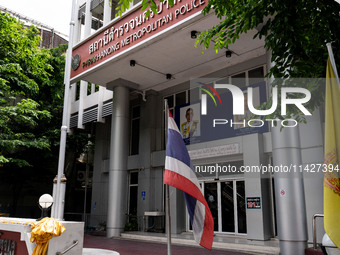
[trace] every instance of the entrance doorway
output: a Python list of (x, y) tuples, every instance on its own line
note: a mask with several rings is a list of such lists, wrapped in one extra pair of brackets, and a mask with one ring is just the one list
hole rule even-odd
[(201, 183), (205, 198), (208, 204), (212, 214), (214, 222), (214, 232), (242, 235), (247, 233), (246, 217), (245, 196), (245, 181), (238, 179), (229, 179), (227, 180), (222, 180), (210, 182), (209, 181), (205, 182), (202, 181)]

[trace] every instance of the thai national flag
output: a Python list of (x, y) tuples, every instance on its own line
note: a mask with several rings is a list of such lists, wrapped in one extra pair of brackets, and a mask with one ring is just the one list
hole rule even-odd
[(213, 240), (214, 224), (211, 212), (199, 186), (198, 180), (191, 166), (190, 158), (182, 137), (175, 122), (170, 113), (169, 112), (168, 123), (168, 136), (166, 152), (164, 183), (172, 186), (183, 191), (185, 196), (188, 211), (193, 230), (195, 240), (203, 247), (211, 250)]

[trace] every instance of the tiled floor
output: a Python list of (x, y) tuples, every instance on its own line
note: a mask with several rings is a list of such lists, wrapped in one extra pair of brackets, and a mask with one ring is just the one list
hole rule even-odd
[[(162, 243), (155, 243), (155, 242), (126, 239), (116, 238), (107, 238), (104, 236), (95, 236), (86, 234), (84, 237), (84, 248), (97, 248), (111, 250), (116, 251), (120, 253), (120, 255), (151, 255), (155, 254), (160, 255), (167, 255), (167, 248), (166, 244)], [(191, 254), (200, 255), (238, 255), (261, 254), (259, 253), (252, 253), (236, 251), (231, 251), (216, 249), (214, 249), (211, 251), (198, 247), (175, 245), (174, 244), (171, 246), (172, 250), (172, 255), (193, 255)]]

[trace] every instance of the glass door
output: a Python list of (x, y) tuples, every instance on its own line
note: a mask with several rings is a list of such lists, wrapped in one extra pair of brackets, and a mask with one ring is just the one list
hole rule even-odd
[[(214, 222), (214, 231), (216, 232), (232, 234), (238, 234), (242, 235), (247, 233), (246, 217), (245, 194), (245, 180), (237, 180), (228, 180), (209, 182), (202, 182), (202, 187), (204, 191), (204, 195), (212, 214)], [(190, 222), (189, 224), (189, 230), (192, 230)]]
[(241, 181), (235, 181), (236, 183), (236, 191), (237, 211), (237, 233), (241, 234), (245, 234), (247, 233), (246, 214), (246, 210), (245, 191), (245, 181), (243, 180)]
[(226, 182), (221, 182), (221, 208), (222, 228), (222, 232), (234, 233), (235, 231), (235, 219), (234, 192), (234, 181), (224, 181)]
[(219, 213), (218, 207), (219, 203), (218, 194), (218, 183), (214, 182), (215, 183), (205, 183), (204, 188), (204, 195), (210, 209), (214, 222), (214, 231), (218, 231), (218, 219)]

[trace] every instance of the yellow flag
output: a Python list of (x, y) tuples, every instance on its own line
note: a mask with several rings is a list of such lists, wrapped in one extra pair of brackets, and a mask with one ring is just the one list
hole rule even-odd
[(324, 162), (327, 167), (327, 171), (324, 176), (324, 221), (325, 231), (336, 246), (340, 249), (340, 180), (339, 178), (340, 174), (339, 169), (340, 147), (340, 92), (330, 60), (328, 59), (327, 65), (326, 80), (325, 112), (325, 143)]

